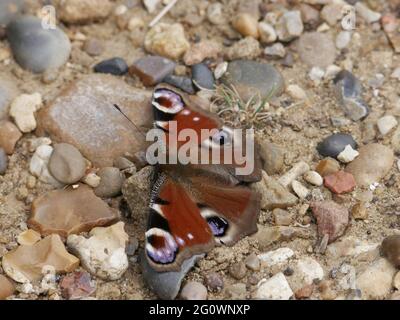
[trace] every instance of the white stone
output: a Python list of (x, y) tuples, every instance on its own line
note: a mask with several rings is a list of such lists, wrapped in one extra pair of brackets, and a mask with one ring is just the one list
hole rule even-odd
[(329, 30), (330, 30), (330, 26), (326, 23), (325, 22), (323, 23), (322, 24), (318, 26), (317, 31), (318, 32), (323, 33), (321, 32), (325, 32)]
[(393, 280), (393, 285), (395, 289), (400, 290), (400, 271), (398, 271), (395, 276)]
[(350, 290), (348, 289), (354, 290), (357, 288), (356, 285), (356, 271), (355, 267), (354, 267), (349, 264), (344, 264), (340, 267), (339, 271), (344, 275), (338, 282), (339, 288), (340, 286), (342, 290)]
[(92, 172), (90, 173), (89, 173), (82, 178), (82, 182), (83, 182), (93, 188), (94, 188), (98, 187), (101, 181), (101, 178), (96, 174)]
[(288, 187), (292, 182), (294, 180), (305, 173), (306, 172), (310, 170), (310, 168), (308, 164), (303, 161), (299, 161), (301, 162), (296, 163), (291, 169), (282, 176), (278, 180), (283, 186)]
[(29, 152), (35, 152), (38, 147), (42, 145), (51, 145), (52, 143), (51, 139), (47, 137), (41, 137), (37, 138), (33, 138), (28, 140), (28, 148)]
[(348, 163), (354, 160), (359, 154), (359, 152), (351, 147), (351, 145), (346, 145), (345, 149), (337, 156), (337, 159), (343, 163)]
[(255, 296), (256, 299), (277, 300), (288, 300), (293, 296), (293, 292), (288, 283), (283, 273), (281, 272), (275, 275), (268, 280), (264, 279), (259, 282), (257, 290)]
[(302, 184), (299, 181), (295, 180), (291, 183), (292, 188), (295, 193), (300, 199), (304, 199), (308, 196), (309, 192), (310, 192), (308, 188), (307, 188)]
[(380, 133), (383, 136), (387, 134), (398, 125), (398, 122), (394, 116), (390, 115), (388, 115), (381, 117), (377, 122), (377, 126)]
[(260, 254), (259, 253), (258, 257), (266, 267), (270, 267), (284, 262), (291, 258), (295, 254), (293, 250), (289, 248), (279, 248), (279, 249)]
[(342, 70), (339, 66), (335, 65), (329, 65), (326, 69), (324, 77), (324, 79), (328, 79), (329, 80), (335, 78), (338, 73)]
[(350, 236), (345, 238), (340, 239), (329, 245), (328, 246), (326, 251), (326, 255), (336, 259), (347, 256), (351, 257), (355, 257), (363, 253), (369, 252), (375, 250), (379, 245), (379, 243), (371, 243)]
[(286, 42), (291, 40), (299, 36), (303, 33), (304, 28), (302, 20), (300, 11), (296, 10), (292, 11), (288, 11), (283, 14), (280, 18), (276, 26), (276, 30), (279, 40)]
[(342, 49), (347, 47), (351, 40), (352, 34), (350, 31), (342, 31), (337, 35), (336, 40), (336, 46), (338, 49)]
[(53, 177), (50, 173), (48, 169), (48, 163), (50, 158), (53, 151), (53, 147), (45, 144), (38, 146), (30, 161), (30, 165), (29, 169), (32, 174), (37, 177), (41, 181), (52, 185), (56, 187), (60, 187), (63, 185)]
[(400, 80), (400, 67), (398, 67), (395, 69), (394, 70), (391, 75), (391, 79), (392, 78), (399, 80)]
[(127, 26), (128, 30), (133, 31), (144, 26), (144, 21), (139, 17), (132, 17), (129, 21)]
[(207, 9), (207, 17), (209, 21), (213, 24), (217, 25), (222, 24), (225, 22), (223, 15), (223, 6), (222, 4), (218, 2), (214, 2), (209, 5)]
[(160, 3), (160, 0), (143, 0), (143, 3), (145, 7), (150, 14), (155, 12), (159, 3)]
[(369, 23), (371, 23), (379, 21), (381, 17), (381, 14), (378, 12), (373, 11), (369, 8), (363, 3), (361, 2), (357, 2), (355, 5), (356, 12), (366, 21)]
[(264, 54), (268, 56), (276, 57), (281, 58), (285, 57), (286, 53), (285, 47), (279, 42), (277, 43), (276, 43), (271, 46), (267, 46), (264, 50)]
[(124, 222), (119, 222), (107, 228), (101, 227), (94, 228), (90, 233), (90, 238), (86, 238), (82, 236), (74, 235), (70, 235), (67, 240), (68, 247), (80, 258), (82, 266), (92, 274), (104, 280), (116, 280), (120, 278), (128, 268), (128, 258), (125, 252), (125, 248), (129, 237), (124, 230)]
[(323, 182), (323, 179), (319, 173), (315, 171), (309, 170), (311, 171), (306, 172), (303, 177), (305, 181), (306, 181), (311, 184), (317, 186), (322, 186)]
[(310, 78), (313, 82), (318, 83), (322, 80), (325, 74), (325, 71), (319, 67), (312, 67), (312, 68), (308, 74)]
[(114, 15), (119, 16), (125, 14), (128, 10), (127, 6), (123, 5), (118, 5), (114, 10)]
[(277, 40), (277, 36), (276, 32), (274, 28), (271, 24), (264, 22), (259, 22), (258, 26), (258, 30), (260, 35), (260, 41), (267, 44), (275, 42)]
[(306, 258), (299, 259), (295, 265), (293, 269), (294, 269), (294, 273), (288, 280), (292, 289), (296, 291), (304, 287), (304, 286), (312, 284), (315, 279), (322, 280), (324, 276), (324, 272), (320, 264), (315, 260), (309, 257), (304, 257)]
[(38, 92), (33, 94), (23, 94), (14, 99), (10, 107), (9, 114), (14, 120), (19, 129), (23, 132), (26, 133), (33, 131), (37, 125), (34, 114), (42, 105), (42, 97)]
[(227, 70), (228, 66), (228, 62), (224, 61), (224, 62), (219, 63), (216, 67), (214, 71), (214, 76), (216, 79), (220, 79), (223, 76)]
[(289, 85), (286, 89), (286, 91), (293, 99), (298, 100), (305, 100), (307, 99), (307, 95), (303, 89), (299, 86), (295, 84), (291, 84), (293, 85)]
[(393, 266), (387, 259), (383, 258), (379, 258), (378, 260), (368, 266), (361, 274), (357, 275), (357, 288), (361, 290), (362, 299), (366, 300), (373, 299), (383, 299), (390, 294), (393, 278), (396, 272), (396, 270)]

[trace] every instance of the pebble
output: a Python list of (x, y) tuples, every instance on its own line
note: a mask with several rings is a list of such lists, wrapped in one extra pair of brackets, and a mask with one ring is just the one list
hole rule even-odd
[(93, 188), (97, 188), (100, 184), (101, 179), (98, 175), (93, 172), (90, 172), (84, 176), (81, 181), (89, 186)]
[(248, 269), (252, 271), (259, 271), (261, 266), (261, 264), (260, 260), (257, 256), (256, 254), (252, 253), (245, 259), (245, 264)]
[(288, 42), (299, 36), (303, 33), (304, 28), (302, 20), (300, 11), (295, 10), (293, 11), (287, 11), (282, 14), (277, 23), (276, 28), (276, 32), (280, 41)]
[(148, 265), (147, 259), (144, 255), (142, 250), (140, 258), (140, 262), (142, 271), (142, 275), (145, 282), (149, 287), (160, 299), (169, 300), (173, 300), (178, 295), (180, 288), (182, 280), (187, 273), (194, 265), (203, 255), (196, 255), (184, 261), (181, 266), (181, 270), (176, 272), (175, 271), (167, 272), (156, 272), (152, 267)]
[(251, 186), (253, 189), (261, 194), (261, 208), (269, 210), (276, 208), (280, 208), (284, 209), (291, 206), (295, 205), (297, 201), (297, 197), (292, 194), (280, 183), (275, 179), (269, 176), (263, 171), (262, 175), (263, 177), (261, 181), (253, 184)]
[(306, 64), (311, 67), (316, 67), (325, 68), (333, 64), (336, 58), (336, 50), (335, 45), (332, 39), (329, 35), (323, 33), (315, 32), (308, 32), (301, 35), (298, 42), (297, 46), (300, 58)]
[(189, 66), (197, 64), (202, 62), (206, 59), (216, 59), (222, 50), (222, 46), (218, 42), (210, 40), (203, 40), (199, 42), (192, 45), (186, 52), (183, 58), (184, 63)]
[(318, 67), (312, 67), (309, 73), (308, 72), (309, 77), (315, 84), (319, 84), (322, 80), (324, 78), (325, 72), (322, 68)]
[(205, 283), (208, 288), (213, 291), (219, 291), (223, 289), (224, 285), (223, 277), (219, 274), (215, 272), (210, 272), (205, 275)]
[(395, 68), (391, 74), (391, 76), (390, 77), (397, 80), (400, 80), (400, 67), (396, 67), (398, 68)]
[(229, 267), (229, 273), (234, 279), (239, 280), (245, 277), (246, 275), (246, 266), (244, 262), (240, 261), (232, 264)]
[(226, 23), (225, 22), (223, 15), (223, 6), (221, 3), (218, 2), (209, 4), (207, 10), (207, 17), (210, 22), (215, 25), (218, 25)]
[(271, 267), (280, 264), (282, 264), (288, 260), (295, 255), (294, 251), (292, 249), (288, 248), (280, 248), (275, 250), (264, 253), (258, 255), (258, 257), (261, 261), (262, 265), (263, 265), (267, 267)]
[(335, 90), (336, 96), (347, 117), (355, 121), (361, 120), (368, 116), (369, 112), (369, 108), (362, 98), (361, 95), (362, 91), (362, 87), (360, 81), (350, 72), (346, 70), (343, 70), (337, 74), (334, 80)]
[(342, 19), (343, 15), (343, 4), (337, 3), (330, 3), (332, 4), (328, 4), (323, 7), (320, 13), (322, 19), (326, 21), (330, 26), (334, 26), (338, 24), (338, 21)]
[[(392, 146), (395, 153), (400, 153), (400, 128), (397, 128), (394, 132), (392, 136), (391, 143)], [(1, 135), (0, 137), (0, 147), (1, 145)], [(1, 121), (0, 123), (0, 131), (1, 129)]]
[(233, 300), (245, 300), (247, 297), (247, 292), (246, 285), (243, 283), (237, 283), (227, 286), (225, 292), (226, 298)]
[(313, 185), (317, 186), (321, 186), (323, 183), (323, 179), (319, 173), (315, 171), (308, 171), (303, 175), (304, 180)]
[(60, 282), (60, 287), (62, 296), (66, 299), (71, 300), (77, 300), (85, 298), (89, 296), (95, 292), (96, 288), (95, 283), (91, 279), (90, 274), (84, 271), (76, 271), (78, 272), (71, 273), (63, 277)]
[(38, 92), (33, 94), (23, 94), (14, 99), (10, 107), (9, 114), (14, 120), (20, 131), (27, 133), (35, 130), (37, 125), (35, 117), (35, 112), (39, 110), (42, 105), (42, 97)]
[(84, 24), (93, 21), (98, 21), (104, 19), (109, 16), (115, 5), (109, 0), (95, 1), (97, 0), (68, 0), (67, 2), (61, 1), (57, 1), (57, 5), (56, 7), (57, 13), (57, 17), (62, 21), (69, 24)]
[(305, 199), (308, 195), (310, 191), (302, 184), (296, 180), (293, 180), (291, 184), (292, 189), (295, 193), (300, 199)]
[(21, 137), (22, 137), (22, 133), (19, 130), (12, 122), (5, 120), (0, 120), (0, 148), (2, 148), (6, 153), (10, 155), (14, 153), (14, 149), (16, 144)]
[(277, 36), (276, 32), (274, 28), (271, 24), (264, 22), (259, 22), (258, 25), (258, 32), (260, 36), (260, 40), (262, 43), (269, 44), (274, 42), (277, 40)]
[(398, 290), (400, 290), (400, 271), (398, 271), (395, 276), (393, 280), (393, 287)]
[(50, 173), (48, 169), (48, 163), (50, 158), (53, 151), (53, 147), (46, 145), (42, 145), (37, 148), (30, 161), (29, 168), (30, 173), (36, 177), (41, 181), (52, 185), (56, 187), (62, 186), (62, 184), (53, 177)]
[(278, 96), (284, 91), (284, 79), (280, 72), (276, 68), (269, 64), (246, 60), (239, 60), (229, 63), (227, 71), (222, 78), (222, 82), (228, 85), (234, 85), (242, 99), (246, 101), (252, 97), (259, 92), (261, 99), (273, 96)]
[(324, 201), (320, 202), (314, 202), (310, 204), (314, 217), (317, 219), (318, 233), (321, 239), (326, 233), (329, 237), (328, 243), (331, 243), (337, 239), (344, 234), (349, 222), (349, 214), (348, 210), (344, 207), (332, 201)]
[(148, 31), (145, 38), (144, 43), (145, 49), (150, 53), (162, 56), (169, 58), (173, 60), (178, 59), (184, 55), (186, 51), (190, 48), (190, 44), (187, 40), (184, 33), (184, 29), (182, 25), (178, 23), (170, 24), (163, 23), (159, 23)]
[(172, 61), (166, 58), (159, 56), (146, 56), (134, 62), (133, 64), (129, 69), (130, 74), (138, 76), (142, 82), (146, 86), (153, 86), (163, 81), (165, 77), (172, 74), (175, 68), (176, 64)]
[(389, 172), (393, 165), (394, 161), (394, 155), (392, 150), (386, 146), (376, 143), (366, 145), (359, 149), (359, 156), (347, 166), (345, 170), (353, 175), (358, 186), (363, 187), (367, 187), (378, 182)]
[(82, 49), (89, 55), (93, 57), (102, 55), (105, 49), (102, 41), (98, 39), (92, 38), (88, 38), (84, 43)]
[(225, 60), (224, 62), (219, 63), (214, 70), (214, 75), (215, 79), (219, 79), (224, 75), (227, 70), (228, 66), (228, 64)]
[(288, 280), (291, 287), (295, 291), (299, 290), (305, 286), (310, 285), (314, 283), (314, 281), (322, 280), (324, 276), (324, 271), (320, 264), (315, 259), (308, 257), (300, 258), (296, 263), (293, 268), (294, 272), (292, 276)]
[(115, 75), (123, 75), (127, 73), (128, 71), (128, 66), (125, 60), (119, 57), (115, 57), (107, 60), (105, 60), (99, 63), (94, 66), (94, 71), (98, 73), (103, 73)]
[(0, 300), (4, 300), (15, 293), (15, 287), (13, 283), (6, 277), (2, 275), (0, 275)]
[(380, 258), (372, 264), (369, 264), (365, 270), (357, 276), (356, 283), (357, 283), (357, 287), (361, 292), (361, 298), (364, 300), (370, 300), (383, 299), (389, 295), (392, 287), (392, 283), (396, 270), (386, 259)]
[(325, 74), (324, 79), (333, 80), (342, 69), (338, 66), (333, 64), (327, 67), (326, 70)]
[(84, 158), (81, 154), (78, 149), (71, 145), (66, 143), (61, 143), (55, 145), (48, 164), (48, 168), (52, 176), (62, 183), (67, 184), (73, 184), (77, 182), (85, 175), (86, 167), (86, 162)]
[(183, 300), (207, 300), (207, 291), (206, 287), (202, 284), (198, 282), (194, 281), (189, 281), (191, 282), (186, 283), (182, 289), (182, 290), (180, 295)]
[(305, 3), (300, 3), (299, 8), (301, 12), (302, 16), (302, 19), (304, 23), (310, 25), (315, 26), (318, 22), (320, 19), (320, 15), (319, 10), (316, 9), (312, 6)]
[(314, 285), (312, 284), (308, 285), (307, 285), (300, 289), (295, 292), (295, 295), (296, 299), (304, 299), (309, 298), (312, 294), (314, 289)]
[(99, 185), (94, 191), (97, 196), (104, 198), (109, 198), (114, 197), (120, 194), (123, 182), (123, 176), (118, 168), (111, 167), (107, 167), (100, 169), (98, 173), (97, 173), (101, 180)]
[(32, 245), (36, 243), (41, 240), (41, 235), (37, 232), (31, 229), (29, 229), (20, 233), (17, 238), (17, 242), (21, 245)]
[(274, 219), (275, 225), (281, 225), (286, 226), (290, 225), (293, 221), (293, 214), (287, 211), (282, 209), (277, 208), (273, 210), (272, 214)]
[(262, 52), (260, 44), (257, 40), (252, 37), (246, 37), (236, 42), (230, 47), (225, 50), (225, 57), (229, 60), (249, 59), (250, 60), (257, 58)]
[(340, 31), (336, 38), (336, 47), (340, 50), (346, 48), (349, 44), (351, 40), (352, 36), (352, 33), (349, 31)]
[(283, 273), (279, 272), (268, 280), (264, 279), (259, 282), (257, 290), (255, 294), (255, 299), (278, 300), (289, 300), (294, 294), (285, 277)]
[(286, 91), (293, 99), (298, 100), (305, 100), (307, 99), (307, 95), (305, 91), (299, 86), (294, 84), (290, 85), (287, 86)]
[(340, 170), (340, 166), (339, 162), (332, 158), (328, 157), (319, 162), (316, 168), (316, 171), (323, 177), (331, 174), (336, 172)]
[(361, 240), (357, 238), (351, 236), (340, 239), (334, 243), (333, 243), (328, 246), (326, 254), (330, 257), (336, 259), (343, 257), (356, 257), (361, 254), (374, 251), (379, 245), (379, 243), (370, 243), (364, 240)]
[(157, 9), (157, 8), (161, 1), (159, 0), (143, 0), (143, 3), (146, 9), (150, 14), (154, 13)]
[(337, 159), (343, 163), (348, 163), (354, 160), (359, 154), (359, 152), (353, 149), (351, 145), (346, 145), (346, 146), (342, 152), (341, 151), (337, 157)]
[(163, 80), (163, 82), (167, 83), (182, 90), (183, 91), (189, 94), (195, 94), (195, 89), (191, 78), (185, 76), (167, 75)]
[(258, 22), (255, 17), (248, 13), (238, 13), (233, 19), (232, 24), (233, 28), (237, 31), (243, 36), (245, 37), (250, 36), (254, 38), (259, 38)]
[[(69, 188), (51, 191), (44, 194), (35, 199), (32, 204), (32, 212), (28, 222), (29, 227), (39, 232), (44, 236), (56, 233), (65, 239), (71, 234), (77, 234), (90, 231), (93, 227), (104, 226), (114, 222), (118, 219), (118, 213), (110, 208), (104, 201), (94, 195), (92, 189), (87, 186), (80, 184), (78, 188)], [(68, 211), (68, 215), (64, 214)]]
[(295, 164), (291, 169), (279, 178), (279, 183), (285, 187), (287, 187), (296, 179), (301, 176), (305, 173), (310, 170), (310, 169), (309, 165), (305, 162), (304, 161), (300, 161)]
[(200, 64), (196, 64), (191, 67), (192, 75), (192, 80), (195, 86), (199, 89), (208, 89), (213, 90), (215, 85), (215, 82), (213, 74), (206, 64), (202, 63), (198, 63)]
[(276, 43), (271, 46), (267, 46), (264, 50), (264, 54), (271, 57), (276, 58), (282, 58), (286, 56), (286, 50), (284, 46), (280, 43)]
[(36, 17), (28, 16), (21, 16), (10, 23), (7, 27), (7, 36), (15, 59), (21, 67), (37, 73), (41, 73), (49, 69), (58, 69), (66, 63), (71, 53), (71, 44), (66, 34), (59, 28), (46, 30), (42, 28), (42, 21)]
[(61, 238), (57, 235), (50, 235), (33, 245), (26, 245), (20, 246), (4, 255), (2, 259), (2, 265), (3, 269), (8, 276), (17, 282), (24, 283), (40, 280), (43, 276), (42, 271), (44, 266), (50, 266), (54, 267), (55, 272), (60, 273), (70, 272), (77, 268), (79, 264), (79, 259), (67, 252)]
[(397, 127), (398, 123), (398, 122), (394, 116), (390, 115), (386, 115), (378, 119), (377, 124), (378, 129), (381, 135), (384, 136), (388, 134), (390, 132), (395, 128)]
[(381, 14), (378, 12), (372, 11), (371, 8), (370, 10), (366, 4), (359, 2), (358, 1), (355, 5), (356, 13), (360, 15), (365, 21), (369, 23), (373, 23), (379, 21), (381, 17)]
[(261, 140), (263, 141), (258, 141), (259, 147), (260, 145), (259, 152), (261, 157), (263, 161), (263, 168), (267, 173), (269, 175), (273, 175), (281, 172), (284, 164), (285, 151), (283, 147), (267, 141)]
[(14, 81), (7, 80), (3, 77), (0, 81), (0, 121), (3, 120), (7, 120), (8, 116), (8, 111), (10, 103), (19, 95), (19, 90), (14, 82)]
[(345, 149), (347, 145), (351, 145), (352, 149), (357, 149), (357, 144), (351, 135), (342, 133), (337, 133), (331, 135), (327, 137), (321, 142), (317, 145), (317, 150), (321, 156), (335, 158)]
[(400, 235), (393, 235), (385, 238), (382, 242), (381, 249), (382, 253), (395, 267), (400, 268)]
[(324, 185), (335, 194), (340, 194), (347, 193), (353, 191), (356, 186), (356, 183), (354, 178), (351, 174), (344, 171), (338, 171), (332, 174), (331, 174), (324, 177)]
[(357, 202), (353, 207), (351, 211), (352, 215), (355, 220), (366, 220), (368, 217), (368, 210), (364, 202)]
[[(41, 109), (38, 115), (39, 131), (47, 133), (53, 141), (62, 141), (73, 145), (96, 167), (103, 167), (112, 166), (115, 159), (128, 152), (134, 154), (144, 147), (144, 137), (131, 123), (114, 108), (112, 104), (117, 104), (133, 123), (140, 128), (151, 128), (153, 118), (150, 101), (152, 92), (134, 88), (118, 77), (104, 74), (91, 74), (71, 84), (46, 107)], [(85, 108), (82, 108), (82, 101), (85, 101)]]
[(128, 267), (128, 259), (125, 252), (125, 248), (129, 238), (124, 229), (124, 222), (119, 222), (109, 227), (96, 227), (90, 231), (88, 239), (82, 236), (74, 235), (70, 235), (67, 240), (67, 244), (69, 248), (73, 252), (80, 258), (82, 266), (93, 275), (105, 280), (116, 280), (122, 277)]
[(7, 169), (8, 165), (8, 158), (6, 152), (5, 153), (4, 149), (0, 148), (0, 175), (4, 175)]

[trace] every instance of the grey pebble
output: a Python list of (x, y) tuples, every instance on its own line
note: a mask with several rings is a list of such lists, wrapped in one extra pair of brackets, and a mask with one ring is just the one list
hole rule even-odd
[(195, 89), (191, 78), (183, 76), (169, 75), (162, 81), (180, 89), (189, 94), (193, 94), (195, 93)]
[(8, 159), (7, 155), (3, 149), (1, 147), (0, 150), (0, 175), (2, 175), (6, 172), (8, 164)]
[(351, 135), (342, 133), (337, 133), (329, 136), (319, 143), (317, 147), (319, 154), (325, 157), (331, 157), (335, 158), (344, 150), (347, 145), (350, 145), (353, 149), (357, 149), (357, 144)]
[(192, 80), (195, 86), (199, 89), (214, 89), (215, 83), (214, 76), (212, 72), (208, 67), (207, 65), (203, 63), (199, 63), (192, 66), (191, 71), (192, 69)]
[(123, 176), (118, 168), (110, 167), (106, 167), (99, 170), (97, 174), (101, 179), (99, 186), (94, 189), (94, 193), (99, 197), (106, 198), (110, 198), (116, 196), (120, 194), (123, 182)]

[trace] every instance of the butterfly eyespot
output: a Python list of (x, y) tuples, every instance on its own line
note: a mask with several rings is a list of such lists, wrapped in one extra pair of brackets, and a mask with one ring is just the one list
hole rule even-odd
[(230, 135), (226, 132), (221, 130), (211, 138), (213, 142), (220, 146), (225, 145), (230, 145), (232, 141)]
[(168, 113), (177, 113), (183, 109), (184, 107), (184, 103), (181, 97), (176, 93), (170, 90), (164, 89), (159, 89), (154, 92), (153, 97), (153, 103), (152, 101), (153, 106), (160, 110), (161, 111)]

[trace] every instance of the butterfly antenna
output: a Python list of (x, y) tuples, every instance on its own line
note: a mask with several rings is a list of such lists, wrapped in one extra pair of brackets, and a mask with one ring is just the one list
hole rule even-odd
[(117, 104), (113, 104), (114, 107), (127, 119), (130, 123), (131, 124), (135, 127), (136, 130), (145, 137), (145, 135), (131, 119), (129, 118), (128, 117), (120, 108)]

